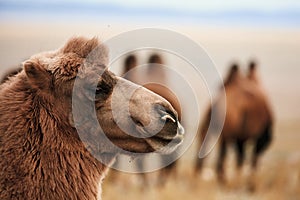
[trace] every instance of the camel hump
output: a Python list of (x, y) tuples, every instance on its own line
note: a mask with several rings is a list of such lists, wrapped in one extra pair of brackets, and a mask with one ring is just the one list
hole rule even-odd
[(148, 59), (148, 65), (147, 69), (148, 73), (148, 76), (151, 76), (151, 80), (157, 82), (155, 81), (164, 82), (166, 81), (168, 76), (167, 77), (167, 72), (163, 65), (165, 64), (165, 62), (162, 56), (157, 53), (154, 53), (150, 55)]
[(125, 66), (124, 73), (125, 73), (134, 68), (135, 66), (136, 68), (137, 63), (137, 59), (135, 55), (129, 55), (125, 60), (124, 64)]
[(163, 64), (164, 62), (162, 58), (159, 54), (152, 54), (149, 58), (148, 63), (150, 63)]
[(248, 73), (247, 75), (248, 79), (252, 80), (257, 82), (258, 81), (257, 72), (257, 62), (255, 60), (251, 60), (249, 63), (248, 69)]
[(249, 71), (253, 71), (256, 70), (257, 66), (257, 62), (253, 60), (252, 59), (249, 63)]
[(225, 86), (233, 82), (238, 77), (239, 71), (239, 67), (237, 63), (234, 63), (230, 66), (229, 71), (229, 72), (226, 79), (225, 78), (224, 84)]

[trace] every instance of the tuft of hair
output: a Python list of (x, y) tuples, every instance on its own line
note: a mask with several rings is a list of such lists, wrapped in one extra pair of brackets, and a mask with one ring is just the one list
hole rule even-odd
[(69, 53), (74, 53), (78, 55), (78, 56), (82, 58), (86, 58), (90, 52), (94, 50), (99, 44), (99, 42), (97, 38), (95, 37), (91, 39), (88, 39), (84, 37), (74, 37), (70, 39), (69, 39), (62, 49), (62, 53), (66, 54)]
[(88, 39), (84, 37), (73, 37), (65, 44), (61, 50), (62, 54), (74, 53), (80, 57), (86, 59), (85, 62), (91, 64), (95, 66), (106, 66), (108, 65), (109, 57), (108, 49), (104, 44), (100, 44), (99, 40), (95, 37), (91, 39)]

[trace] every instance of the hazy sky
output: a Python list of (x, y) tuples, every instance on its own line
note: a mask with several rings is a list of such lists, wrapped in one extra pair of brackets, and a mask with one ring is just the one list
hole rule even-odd
[[(202, 10), (215, 10), (238, 9), (251, 9), (269, 11), (275, 10), (279, 10), (285, 8), (293, 8), (297, 7), (300, 8), (300, 0), (203, 0), (172, 0), (168, 1), (156, 0), (125, 0), (127, 1), (121, 0), (104, 0), (100, 2), (105, 2), (114, 3), (133, 6), (153, 6), (151, 7), (158, 6), (165, 7), (177, 9)], [(87, 0), (93, 2), (98, 2), (95, 0)]]
[[(172, 9), (179, 10), (186, 10), (199, 11), (203, 10), (207, 11), (210, 10), (214, 11), (233, 10), (242, 10), (247, 9), (247, 10), (270, 11), (279, 11), (283, 9), (300, 9), (300, 0), (171, 0), (167, 1), (159, 0), (86, 0), (82, 1), (78, 0), (51, 0), (53, 1), (45, 0), (11, 0), (17, 2), (46, 2), (50, 3), (59, 2), (75, 2), (99, 4), (103, 3), (110, 4), (114, 4), (123, 6), (134, 7), (156, 7)], [(1, 2), (6, 0), (0, 0)]]
[(242, 24), (258, 24), (272, 26), (274, 25), (300, 27), (300, 0), (204, 0), (126, 0), (0, 0), (0, 19), (8, 20), (14, 17), (23, 19), (27, 17), (31, 20), (41, 19), (45, 16), (52, 19), (56, 17), (60, 19), (67, 18), (72, 19), (77, 18), (82, 19), (86, 17), (102, 19), (106, 17), (113, 19), (121, 20), (126, 19), (131, 21), (134, 20), (151, 20), (155, 22), (158, 20), (171, 20), (178, 23), (178, 19), (192, 23), (194, 22), (198, 23), (201, 21), (205, 23), (212, 24), (212, 22), (223, 24), (223, 23)]

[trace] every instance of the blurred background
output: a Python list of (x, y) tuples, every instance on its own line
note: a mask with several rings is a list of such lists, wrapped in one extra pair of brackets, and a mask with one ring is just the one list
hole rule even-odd
[[(121, 173), (114, 177), (108, 176), (103, 185), (103, 199), (173, 199), (300, 199), (300, 110), (299, 106), (300, 98), (300, 2), (296, 0), (275, 0), (269, 1), (247, 0), (242, 1), (234, 0), (223, 1), (219, 0), (192, 0), (188, 1), (176, 0), (171, 1), (151, 0), (140, 1), (136, 0), (106, 0), (102, 1), (92, 0), (81, 1), (77, 0), (55, 0), (51, 1), (41, 0), (0, 0), (0, 74), (2, 75), (9, 69), (19, 65), (23, 61), (37, 52), (57, 49), (69, 38), (73, 36), (99, 37), (103, 41), (121, 33), (135, 29), (149, 27), (168, 29), (185, 35), (203, 47), (214, 62), (222, 77), (227, 73), (229, 65), (233, 62), (238, 62), (242, 70), (246, 70), (250, 58), (258, 61), (259, 76), (270, 100), (275, 117), (274, 132), (274, 140), (259, 162), (257, 173), (257, 189), (253, 193), (244, 188), (244, 181), (236, 181), (234, 175), (234, 155), (229, 151), (227, 166), (229, 180), (226, 187), (219, 185), (214, 170), (215, 161), (214, 150), (209, 156), (209, 160), (201, 174), (193, 175), (193, 167), (197, 150), (195, 144), (188, 148), (178, 162), (176, 177), (169, 177), (166, 183), (162, 186), (152, 184), (155, 174), (150, 174), (149, 183), (142, 182), (140, 176), (125, 173)], [(209, 98), (203, 79), (194, 77), (192, 81), (200, 87), (195, 89), (199, 100), (200, 122), (207, 108)], [(179, 71), (184, 71), (186, 64), (170, 55), (161, 53), (167, 65), (173, 67)], [(122, 57), (111, 67), (117, 74), (121, 74), (121, 66), (126, 58)], [(136, 52), (140, 64), (146, 63), (150, 52)], [(193, 131), (197, 130), (198, 125), (186, 121), (187, 129)]]

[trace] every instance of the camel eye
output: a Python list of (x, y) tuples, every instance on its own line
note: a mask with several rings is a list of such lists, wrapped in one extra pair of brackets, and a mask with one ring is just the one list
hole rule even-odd
[(102, 79), (98, 84), (95, 92), (96, 96), (96, 99), (100, 99), (104, 100), (108, 98), (112, 92), (113, 88), (113, 86), (106, 81)]
[(115, 84), (116, 84), (116, 80), (115, 79), (110, 73), (106, 72), (104, 72), (101, 77), (101, 80), (98, 82), (96, 90), (96, 97), (99, 97), (106, 98), (111, 94)]
[(99, 82), (96, 89), (96, 95), (110, 94), (108, 93), (110, 93), (112, 89), (110, 85), (106, 82), (102, 80), (102, 81)]

